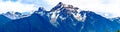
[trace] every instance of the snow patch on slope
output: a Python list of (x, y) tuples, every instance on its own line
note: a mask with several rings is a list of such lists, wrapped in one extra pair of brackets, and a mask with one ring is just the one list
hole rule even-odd
[[(53, 8), (49, 14), (51, 14), (50, 20), (51, 24), (52, 24), (57, 27), (57, 26), (59, 23), (57, 21), (58, 18), (62, 19), (60, 21), (64, 20), (70, 17), (71, 17), (71, 15), (76, 19), (79, 21), (85, 22), (84, 21), (86, 18), (86, 14), (84, 14), (82, 18), (81, 14), (78, 14), (82, 11), (80, 9), (71, 5), (63, 4), (61, 1), (58, 5)], [(75, 25), (74, 23), (73, 25)], [(65, 16), (65, 17), (64, 18), (64, 16)], [(72, 19), (71, 18), (71, 20), (72, 20)]]
[(3, 15), (13, 20), (14, 20), (27, 17), (31, 16), (32, 13), (28, 12), (29, 13), (24, 14), (24, 11), (23, 13), (15, 12), (9, 12), (1, 14)]

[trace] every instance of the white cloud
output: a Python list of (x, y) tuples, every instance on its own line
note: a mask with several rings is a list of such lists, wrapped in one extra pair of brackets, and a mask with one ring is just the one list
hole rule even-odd
[[(83, 10), (88, 10), (93, 11), (97, 13), (98, 12), (102, 12), (97, 14), (99, 14), (105, 17), (120, 17), (120, 9), (119, 11), (120, 7), (120, 3), (119, 5), (120, 1), (120, 0), (46, 0), (46, 3), (47, 1), (49, 5), (50, 5), (52, 6), (47, 8), (51, 8), (55, 6), (58, 2), (62, 2), (66, 4), (70, 4), (74, 6), (78, 7)], [(110, 15), (108, 16), (104, 16), (106, 15), (108, 14)], [(106, 14), (103, 14), (104, 13)], [(111, 14), (109, 14), (109, 13), (110, 13)]]
[(3, 2), (1, 0), (0, 5), (0, 13), (4, 13), (9, 11), (20, 12), (28, 12), (35, 11), (39, 8), (34, 6), (36, 5), (32, 4), (24, 4), (19, 2), (21, 1), (13, 2), (9, 1)]

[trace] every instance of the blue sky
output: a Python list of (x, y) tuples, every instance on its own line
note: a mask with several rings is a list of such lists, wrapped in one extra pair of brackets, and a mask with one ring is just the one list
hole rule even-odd
[[(119, 2), (120, 4), (120, 0), (0, 0), (0, 10), (3, 14), (3, 12), (12, 11), (24, 12), (35, 11), (40, 7), (44, 7), (46, 10), (50, 10), (52, 8), (57, 4), (60, 2), (62, 2), (66, 4), (70, 4), (76, 7), (78, 7), (82, 10), (89, 10), (97, 13), (103, 16), (108, 17), (120, 17), (120, 12), (119, 14), (120, 10), (119, 12), (120, 6)], [(11, 9), (11, 7), (12, 7), (12, 8)]]

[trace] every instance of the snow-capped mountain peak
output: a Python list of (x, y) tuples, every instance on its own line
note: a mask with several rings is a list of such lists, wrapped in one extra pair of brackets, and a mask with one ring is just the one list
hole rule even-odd
[[(54, 19), (55, 22), (55, 19), (57, 19), (59, 16), (61, 19), (65, 19), (70, 16), (70, 14), (74, 16), (74, 18), (76, 18), (77, 20), (79, 20), (79, 21), (84, 21), (86, 17), (86, 15), (84, 15), (84, 17), (83, 17), (79, 14), (80, 12), (79, 8), (78, 7), (75, 7), (71, 5), (64, 4), (62, 2), (58, 3), (54, 8), (50, 10), (52, 11), (52, 16), (51, 16), (51, 19)], [(52, 21), (53, 21), (53, 20)]]
[[(51, 24), (54, 24), (52, 25), (57, 26), (59, 24), (57, 20), (60, 19), (60, 21), (64, 21), (69, 18), (72, 20), (70, 21), (73, 21), (72, 18), (78, 20), (76, 21), (84, 22), (84, 21), (86, 18), (86, 14), (83, 14), (83, 16), (80, 14), (78, 14), (82, 11), (77, 7), (75, 7), (71, 5), (64, 4), (61, 2), (59, 3), (52, 9), (51, 10), (49, 14), (51, 14), (50, 19)], [(74, 25), (74, 24), (73, 23), (73, 25)]]
[(21, 13), (19, 12), (15, 12), (11, 11), (12, 12), (10, 12), (5, 13), (1, 14), (9, 18), (10, 19), (14, 20), (22, 18), (27, 17), (31, 15), (30, 13), (26, 14)]

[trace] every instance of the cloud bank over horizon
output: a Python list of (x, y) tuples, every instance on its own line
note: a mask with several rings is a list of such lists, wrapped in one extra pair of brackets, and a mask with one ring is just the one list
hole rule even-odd
[(0, 13), (4, 13), (9, 11), (20, 12), (26, 12), (37, 11), (39, 7), (36, 7), (35, 4), (30, 4), (22, 2), (21, 1), (23, 0), (3, 0), (1, 1), (0, 2)]
[(8, 11), (12, 11), (23, 12), (36, 11), (39, 7), (43, 7), (48, 11), (51, 9), (60, 2), (64, 2), (63, 3), (72, 5), (76, 7), (78, 7), (82, 10), (87, 10), (92, 11), (103, 16), (108, 17), (120, 17), (120, 12), (119, 14), (120, 10), (119, 12), (120, 6), (119, 2), (120, 4), (120, 0), (0, 0), (0, 12), (2, 13)]

